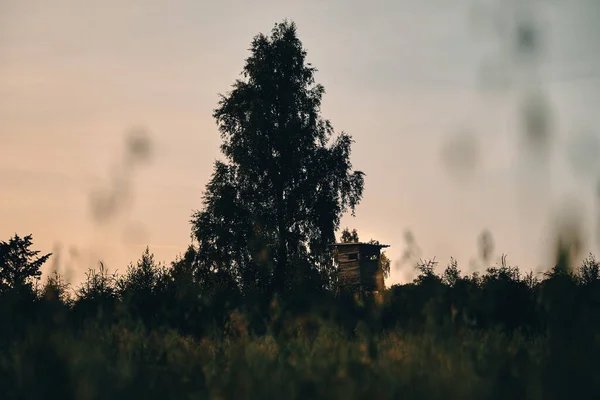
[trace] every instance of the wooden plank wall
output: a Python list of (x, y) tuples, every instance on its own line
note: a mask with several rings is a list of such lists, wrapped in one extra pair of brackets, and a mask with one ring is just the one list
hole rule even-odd
[[(339, 267), (338, 271), (339, 285), (343, 287), (357, 287), (362, 286), (362, 288), (370, 290), (376, 290), (383, 285), (378, 281), (382, 279), (378, 270), (378, 264), (379, 250), (369, 249), (368, 247), (356, 245), (357, 246), (345, 246), (338, 248), (337, 262)], [(370, 260), (373, 255), (375, 260)]]

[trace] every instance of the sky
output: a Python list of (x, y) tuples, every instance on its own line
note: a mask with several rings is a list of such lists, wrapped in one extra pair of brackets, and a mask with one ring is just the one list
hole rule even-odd
[[(0, 0), (0, 239), (32, 233), (36, 249), (56, 254), (45, 270), (56, 267), (76, 282), (101, 259), (110, 271), (124, 271), (128, 263), (138, 259), (147, 244), (159, 261), (170, 262), (191, 243), (189, 221), (193, 210), (200, 208), (202, 194), (219, 154), (220, 139), (212, 114), (220, 94), (228, 91), (241, 72), (252, 38), (286, 18), (295, 21), (309, 60), (319, 70), (315, 79), (326, 87), (322, 111), (337, 130), (353, 135), (352, 163), (365, 173), (365, 193), (354, 218), (346, 214), (341, 225), (357, 229), (362, 240), (373, 238), (392, 246), (387, 251), (394, 264), (387, 285), (412, 279), (416, 273), (410, 263), (399, 263), (404, 253), (406, 232), (411, 232), (420, 250), (414, 257), (436, 258), (442, 267), (454, 256), (467, 274), (493, 264), (505, 252), (509, 262), (526, 270), (542, 271), (552, 265), (552, 244), (565, 219), (576, 222), (585, 240), (580, 256), (598, 249), (598, 195), (600, 171), (600, 52), (600, 3), (596, 0), (498, 1), (454, 0), (293, 1), (107, 0), (99, 2), (67, 1)], [(125, 142), (131, 130), (149, 135), (148, 158), (132, 157)], [(486, 229), (493, 237), (493, 258), (478, 264), (477, 238)], [(107, 216), (96, 218), (97, 201), (117, 191), (120, 206)]]

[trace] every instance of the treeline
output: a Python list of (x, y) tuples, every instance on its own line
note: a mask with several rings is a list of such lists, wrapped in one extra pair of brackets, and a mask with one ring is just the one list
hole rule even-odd
[(345, 295), (334, 288), (324, 289), (320, 282), (312, 286), (305, 284), (302, 289), (283, 296), (273, 293), (262, 298), (252, 292), (246, 293), (235, 280), (224, 272), (205, 273), (197, 261), (197, 248), (191, 245), (184, 254), (168, 266), (156, 262), (148, 247), (138, 261), (129, 265), (123, 274), (110, 273), (102, 264), (86, 273), (86, 279), (75, 288), (55, 271), (40, 285), (41, 267), (52, 255), (39, 256), (39, 251), (32, 250), (32, 236), (14, 236), (8, 241), (0, 242), (0, 295), (3, 320), (12, 322), (1, 327), (5, 338), (22, 323), (27, 325), (46, 315), (62, 313), (75, 328), (91, 318), (111, 323), (121, 318), (138, 320), (149, 329), (167, 327), (197, 337), (222, 332), (233, 312), (247, 315), (251, 333), (260, 335), (276, 327), (273, 323), (286, 317), (296, 318), (308, 314), (333, 321), (352, 330), (360, 320), (371, 323), (379, 332), (399, 328), (419, 332), (429, 328), (451, 327), (455, 329), (498, 330), (536, 336), (566, 329), (570, 331), (593, 331), (600, 326), (600, 264), (591, 253), (577, 269), (559, 265), (539, 278), (532, 273), (523, 274), (518, 267), (508, 265), (505, 255), (499, 264), (469, 275), (462, 275), (457, 262), (452, 259), (444, 269), (431, 261), (417, 263), (418, 276), (411, 283), (397, 284), (372, 295)]
[[(588, 393), (597, 386), (595, 376), (599, 370), (595, 362), (600, 354), (598, 328), (600, 324), (600, 264), (591, 254), (577, 269), (559, 265), (539, 279), (507, 264), (505, 259), (483, 272), (462, 276), (455, 260), (437, 272), (435, 262), (422, 262), (417, 266), (419, 274), (412, 283), (395, 285), (378, 294), (345, 297), (316, 285), (283, 297), (276, 294), (262, 298), (244, 293), (233, 279), (215, 275), (208, 279), (196, 263), (197, 249), (191, 245), (184, 255), (168, 266), (156, 263), (149, 249), (121, 275), (111, 274), (102, 266), (87, 273), (87, 280), (73, 288), (55, 271), (40, 285), (40, 268), (51, 256), (34, 251), (31, 236), (16, 236), (0, 244), (0, 353), (4, 392), (20, 398), (33, 384), (65, 393), (75, 387), (65, 374), (78, 358), (99, 375), (91, 378), (97, 391), (100, 375), (112, 376), (103, 363), (110, 365), (132, 349), (123, 350), (121, 342), (134, 333), (139, 346), (130, 360), (143, 375), (145, 362), (155, 366), (154, 374), (182, 367), (178, 363), (193, 362), (180, 353), (177, 366), (166, 360), (173, 355), (164, 341), (169, 336), (178, 343), (184, 338), (199, 343), (208, 340), (218, 343), (252, 343), (273, 337), (282, 351), (300, 341), (306, 346), (313, 346), (315, 340), (333, 330), (337, 339), (349, 343), (363, 343), (370, 357), (377, 360), (391, 335), (406, 335), (410, 338), (421, 338), (454, 353), (478, 336), (483, 346), (466, 356), (472, 362), (480, 357), (504, 357), (503, 360), (476, 361), (490, 364), (493, 370), (477, 372), (499, 380), (498, 373), (507, 374), (504, 383), (520, 394), (530, 378), (526, 370), (535, 366), (540, 369), (535, 382), (556, 393)], [(166, 397), (175, 395), (168, 387), (185, 385), (176, 377), (167, 375), (157, 379)], [(121, 389), (113, 387), (108, 393), (125, 393), (133, 387), (138, 391), (148, 384), (147, 377), (138, 375), (139, 382), (126, 381)], [(490, 337), (495, 343), (519, 337), (517, 349), (487, 348)], [(189, 378), (207, 394), (206, 372), (199, 367)], [(504, 368), (517, 368), (520, 378), (493, 368), (496, 362)], [(215, 354), (213, 358), (231, 366), (230, 354)], [(112, 372), (118, 375), (126, 372), (118, 369)], [(59, 388), (61, 379), (68, 389)]]

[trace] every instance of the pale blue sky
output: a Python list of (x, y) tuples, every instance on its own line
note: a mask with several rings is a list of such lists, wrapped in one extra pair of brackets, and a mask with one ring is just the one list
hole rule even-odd
[[(466, 272), (477, 251), (476, 238), (483, 229), (490, 229), (496, 241), (495, 254), (508, 253), (509, 260), (527, 269), (543, 268), (550, 261), (547, 240), (552, 233), (551, 216), (567, 195), (579, 199), (587, 231), (592, 232), (597, 216), (593, 193), (600, 169), (593, 162), (598, 154), (585, 158), (593, 140), (575, 153), (589, 173), (574, 175), (565, 155), (571, 139), (584, 134), (598, 141), (600, 124), (597, 114), (600, 104), (600, 0), (508, 1), (476, 0), (314, 1), (63, 1), (0, 0), (0, 237), (33, 232), (37, 247), (50, 252), (58, 242), (62, 247), (61, 264), (72, 268), (75, 280), (100, 256), (111, 270), (124, 270), (127, 262), (136, 259), (148, 243), (159, 259), (169, 262), (189, 244), (191, 210), (201, 206), (201, 195), (221, 143), (212, 116), (220, 92), (227, 91), (241, 70), (252, 37), (287, 17), (295, 21), (311, 62), (319, 69), (316, 79), (326, 87), (323, 113), (338, 131), (345, 130), (355, 138), (353, 165), (367, 174), (365, 195), (355, 218), (344, 217), (344, 225), (357, 228), (364, 239), (372, 237), (393, 245), (388, 251), (394, 260), (402, 256), (404, 230), (412, 230), (426, 258), (435, 256), (444, 264), (454, 255)], [(91, 191), (109, 184), (111, 169), (119, 171), (127, 129), (139, 124), (152, 131), (154, 155), (151, 165), (140, 167), (129, 177), (133, 194), (130, 207), (101, 227), (90, 216)], [(548, 168), (535, 169), (519, 142), (519, 103), (529, 90), (541, 89), (549, 106), (556, 137)], [(472, 133), (480, 143), (479, 164), (466, 179), (459, 180), (439, 156), (447, 141), (462, 133)], [(542, 56), (527, 63), (514, 55), (514, 21), (527, 15), (524, 5), (531, 5), (536, 24), (542, 32)], [(414, 272), (407, 265), (393, 272), (389, 284), (410, 278)], [(496, 90), (482, 90), (482, 68), (500, 84)], [(80, 259), (69, 259), (68, 249), (77, 249)], [(488, 15), (501, 17), (497, 25)], [(496, 25), (502, 34), (493, 34)]]

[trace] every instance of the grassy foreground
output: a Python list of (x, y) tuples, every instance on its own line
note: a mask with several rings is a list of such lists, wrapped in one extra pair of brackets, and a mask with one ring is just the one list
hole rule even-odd
[[(455, 399), (524, 398), (533, 399), (558, 398), (565, 389), (560, 380), (561, 373), (570, 383), (581, 371), (570, 371), (568, 363), (556, 364), (549, 338), (526, 339), (523, 335), (465, 330), (439, 329), (435, 332), (410, 333), (397, 329), (375, 336), (361, 332), (361, 325), (350, 335), (324, 322), (299, 321), (286, 327), (279, 335), (248, 335), (242, 316), (233, 313), (225, 333), (200, 339), (183, 336), (172, 330), (146, 330), (141, 324), (123, 323), (102, 327), (98, 324), (88, 324), (78, 332), (62, 329), (31, 329), (0, 352), (2, 373), (3, 398), (58, 398), (96, 399), (105, 398), (242, 399), (287, 398), (291, 399), (330, 398), (361, 399), (434, 398)], [(583, 398), (591, 388), (588, 383), (566, 389), (577, 398)]]
[(314, 399), (318, 398), (371, 399), (596, 399), (600, 390), (600, 263), (591, 255), (577, 268), (556, 267), (540, 280), (504, 263), (487, 269), (484, 274), (461, 275), (454, 261), (439, 275), (430, 263), (423, 266), (414, 282), (387, 288), (379, 295), (360, 299), (335, 295), (329, 291), (307, 285), (283, 298), (240, 292), (226, 279), (200, 280), (185, 257), (168, 268), (155, 263), (149, 251), (122, 276), (91, 270), (85, 282), (73, 293), (57, 273), (42, 286), (16, 278), (0, 289), (0, 398), (5, 399)]

